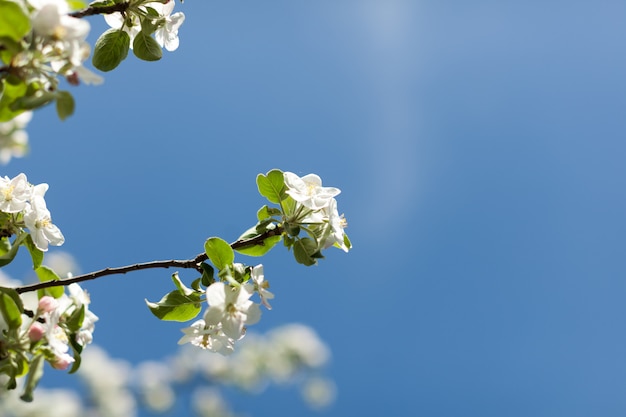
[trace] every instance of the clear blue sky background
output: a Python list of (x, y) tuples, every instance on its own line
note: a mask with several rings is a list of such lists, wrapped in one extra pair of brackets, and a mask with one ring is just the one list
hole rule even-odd
[[(61, 124), (50, 108), (37, 114), (31, 126), (32, 155), (7, 167), (9, 176), (24, 171), (32, 182), (50, 182), (47, 203), (67, 239), (64, 249), (76, 255), (84, 271), (156, 259), (187, 258), (200, 252), (205, 239), (216, 234), (232, 241), (254, 221), (256, 211), (264, 202), (255, 189), (255, 175), (275, 167), (301, 174), (318, 173), (328, 185), (340, 187), (339, 210), (347, 215), (354, 252), (332, 251), (317, 268), (298, 266), (279, 248), (263, 261), (277, 299), (256, 329), (261, 330), (296, 320), (312, 325), (333, 350), (330, 372), (338, 384), (338, 402), (323, 415), (341, 417), (415, 416), (548, 417), (623, 416), (626, 411), (626, 186), (626, 3), (622, 1), (483, 1), (315, 0), (212, 1), (189, 0), (180, 8), (188, 17), (180, 31), (181, 47), (157, 63), (140, 62), (132, 57), (107, 76), (104, 86), (75, 88), (78, 107), (75, 117)], [(94, 310), (101, 318), (94, 337), (114, 354), (135, 361), (160, 358), (174, 351), (180, 325), (157, 322), (147, 311), (142, 298), (157, 299), (170, 288), (169, 270), (107, 278), (90, 284)], [(273, 390), (261, 397), (243, 398), (235, 410), (273, 416), (311, 415), (293, 391)], [(103, 26), (93, 18), (94, 33)]]

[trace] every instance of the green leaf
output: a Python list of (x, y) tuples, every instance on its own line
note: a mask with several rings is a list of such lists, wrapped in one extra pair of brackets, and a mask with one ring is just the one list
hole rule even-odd
[(94, 54), (92, 60), (93, 65), (98, 69), (105, 72), (110, 71), (117, 67), (127, 56), (130, 45), (130, 36), (124, 30), (109, 29), (100, 36), (96, 42), (94, 49)]
[(265, 205), (259, 209), (257, 213), (257, 218), (260, 222), (261, 221), (271, 218), (273, 216), (279, 216), (282, 214), (280, 210), (280, 209), (273, 207), (269, 207)]
[[(39, 266), (35, 271), (41, 283), (42, 282), (55, 281), (59, 281), (60, 278), (53, 270), (46, 266)], [(55, 298), (61, 297), (64, 293), (63, 286), (57, 286), (55, 287), (50, 287), (45, 289), (39, 293), (40, 298), (43, 294), (47, 294)]]
[(158, 318), (162, 320), (183, 322), (188, 321), (196, 317), (201, 312), (201, 299), (199, 293), (193, 293), (192, 295), (188, 296), (183, 295), (180, 291), (176, 290), (165, 295), (159, 302), (155, 303), (145, 300), (152, 313)]
[(0, 0), (0, 36), (4, 37), (5, 36), (15, 41), (19, 41), (30, 32), (31, 27), (29, 15), (25, 9), (17, 2), (9, 0)]
[(8, 106), (13, 111), (33, 110), (37, 108), (45, 106), (56, 98), (56, 93), (48, 92), (40, 89), (34, 91), (33, 94), (23, 96), (16, 99)]
[(11, 245), (10, 241), (8, 237), (4, 237), (0, 239), (0, 255), (4, 255), (5, 254), (11, 249)]
[(78, 0), (67, 0), (71, 10), (78, 10), (82, 9), (86, 7), (86, 3), (84, 1)]
[(78, 342), (76, 339), (76, 334), (71, 334), (69, 340), (70, 338), (70, 343), (72, 347), (74, 361), (71, 368), (68, 373), (71, 374), (75, 373), (80, 367), (82, 361), (80, 355), (82, 351), (83, 347)]
[(35, 246), (30, 233), (26, 238), (24, 242), (25, 245), (29, 251), (33, 262), (33, 268), (35, 270), (41, 266), (44, 258), (44, 253)]
[(316, 242), (312, 239), (308, 238), (303, 238), (301, 239), (297, 239), (293, 246), (294, 250), (294, 255), (297, 262), (304, 265), (309, 266), (313, 265), (317, 263), (316, 259), (318, 250)]
[[(238, 252), (250, 256), (263, 256), (277, 244), (281, 239), (281, 235), (274, 235), (266, 238), (253, 245), (242, 247), (235, 249)], [(263, 234), (267, 230), (265, 227), (259, 228), (260, 224), (266, 226), (272, 223), (266, 223), (260, 222), (254, 226), (245, 231), (237, 240), (245, 240), (252, 239)]]
[(73, 333), (78, 332), (82, 326), (85, 316), (85, 305), (82, 305), (81, 308), (75, 310), (67, 320), (66, 323), (69, 330)]
[(136, 56), (141, 59), (147, 61), (156, 61), (162, 59), (162, 50), (160, 46), (154, 38), (147, 34), (143, 31), (140, 31), (135, 37), (133, 44), (133, 51)]
[(56, 94), (56, 109), (59, 119), (64, 120), (70, 116), (74, 113), (75, 106), (75, 102), (73, 96), (67, 91), (58, 91)]
[(204, 262), (201, 265), (203, 272), (201, 278), (201, 283), (206, 287), (210, 286), (211, 284), (215, 282), (214, 275), (214, 268), (210, 265)]
[(286, 196), (284, 178), (283, 172), (277, 169), (275, 169), (268, 172), (266, 175), (258, 174), (257, 179), (257, 186), (260, 194), (268, 199), (271, 203), (280, 203)]
[(177, 272), (172, 275), (172, 279), (177, 288), (181, 293), (182, 294), (186, 296), (190, 296), (196, 292), (192, 289), (185, 286), (185, 285), (180, 279)]
[(231, 265), (234, 261), (234, 252), (229, 243), (218, 237), (214, 237), (207, 239), (204, 246), (205, 252), (215, 267), (221, 270), (227, 265)]
[(26, 402), (32, 402), (33, 398), (33, 394), (36, 387), (38, 383), (43, 375), (44, 357), (42, 354), (39, 354), (34, 357), (30, 364), (30, 367), (27, 379), (25, 384), (24, 391), (20, 398)]
[(18, 79), (16, 83), (10, 82), (8, 78), (7, 80), (2, 80), (3, 85), (4, 85), (2, 97), (0, 99), (0, 122), (5, 122), (11, 120), (24, 111), (25, 110), (15, 110), (11, 109), (13, 102), (24, 95), (26, 92), (28, 87), (23, 81)]
[(95, 7), (93, 8), (99, 7), (103, 7), (112, 6), (116, 4), (117, 3), (113, 0), (101, 0), (103, 1), (97, 0), (99, 1), (94, 1), (89, 3), (89, 7)]
[(22, 233), (17, 237), (11, 246), (9, 250), (0, 257), (0, 268), (10, 263), (15, 257), (22, 242), (28, 235), (27, 233)]
[(23, 304), (19, 295), (15, 289), (0, 287), (0, 311), (5, 321), (10, 329), (17, 329), (21, 326), (22, 320), (21, 316), (24, 310)]

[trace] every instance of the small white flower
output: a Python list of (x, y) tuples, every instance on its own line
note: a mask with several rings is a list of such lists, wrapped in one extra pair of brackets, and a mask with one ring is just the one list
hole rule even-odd
[(267, 290), (269, 287), (269, 282), (264, 279), (263, 265), (259, 264), (253, 268), (251, 274), (251, 278), (253, 282), (253, 286), (254, 290), (258, 293), (261, 299), (261, 303), (269, 310), (273, 309), (267, 300), (274, 298), (274, 294)]
[(253, 293), (248, 290), (245, 286), (235, 288), (220, 282), (211, 284), (207, 289), (206, 295), (209, 306), (204, 318), (207, 324), (216, 326), (221, 323), (222, 329), (225, 335), (235, 340), (239, 340), (244, 335), (245, 331), (244, 325), (256, 323), (260, 318), (261, 311), (258, 305), (249, 300)]
[(24, 217), (24, 221), (29, 230), (34, 243), (37, 248), (44, 252), (48, 250), (48, 245), (61, 246), (64, 242), (64, 237), (58, 227), (53, 224), (51, 219), (51, 215), (46, 206), (45, 200), (40, 195), (34, 195), (31, 199), (30, 204), (27, 208)]
[(31, 194), (31, 188), (29, 185), (25, 174), (21, 173), (12, 179), (7, 178), (9, 177), (0, 178), (0, 211), (7, 213), (17, 213), (27, 208), (29, 199)]
[(287, 188), (287, 194), (304, 206), (312, 210), (319, 210), (329, 205), (331, 200), (341, 192), (339, 189), (332, 187), (322, 187), (322, 182), (320, 177), (314, 174), (309, 174), (301, 178), (295, 174), (290, 172), (285, 172), (284, 177)]
[(170, 15), (174, 8), (174, 1), (172, 0), (164, 4), (160, 3), (151, 3), (150, 6), (156, 9), (164, 19), (164, 23), (155, 33), (155, 38), (159, 45), (169, 51), (173, 51), (177, 49), (179, 45), (178, 30), (184, 21), (186, 16), (181, 12), (178, 12)]
[(196, 321), (189, 327), (182, 329), (184, 335), (178, 342), (179, 345), (190, 343), (195, 346), (225, 355), (231, 354), (234, 350), (234, 344), (235, 340), (225, 335), (221, 329), (221, 325), (208, 325), (202, 318)]
[(344, 241), (344, 228), (347, 227), (347, 223), (343, 215), (340, 216), (338, 213), (336, 200), (333, 198), (328, 207), (327, 207), (322, 211), (327, 212), (329, 228), (328, 235), (322, 245), (325, 249), (334, 245), (340, 248), (345, 252), (348, 252), (349, 250)]

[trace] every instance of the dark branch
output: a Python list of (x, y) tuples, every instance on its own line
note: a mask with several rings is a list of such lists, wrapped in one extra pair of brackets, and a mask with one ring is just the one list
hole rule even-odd
[[(194, 269), (202, 273), (201, 264), (209, 258), (205, 253), (201, 253), (192, 259), (186, 260), (170, 260), (156, 261), (141, 263), (120, 267), (107, 268), (97, 271), (85, 274), (75, 276), (71, 278), (55, 281), (51, 281), (36, 283), (15, 288), (18, 293), (23, 293), (51, 287), (66, 286), (75, 283), (91, 280), (108, 275), (123, 274), (134, 271), (157, 268), (173, 268)], [(264, 240), (270, 237), (282, 235), (283, 227), (278, 226), (274, 229), (268, 230), (262, 234), (250, 239), (241, 239), (231, 243), (231, 247), (235, 250), (264, 244)]]
[(117, 12), (123, 12), (127, 10), (129, 6), (128, 1), (123, 3), (116, 4), (109, 6), (102, 6), (88, 7), (84, 9), (75, 12), (69, 13), (69, 16), (79, 18), (101, 14), (111, 14)]

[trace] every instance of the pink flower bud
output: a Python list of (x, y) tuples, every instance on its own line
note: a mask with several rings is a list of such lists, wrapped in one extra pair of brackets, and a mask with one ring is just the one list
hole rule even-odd
[(28, 331), (28, 336), (31, 341), (34, 342), (40, 341), (45, 333), (45, 331), (44, 327), (41, 323), (37, 322), (34, 322), (30, 327)]
[(66, 370), (69, 366), (74, 360), (70, 355), (66, 354), (61, 354), (63, 355), (58, 356), (52, 361), (50, 363), (53, 368), (59, 370)]
[(45, 313), (49, 313), (53, 311), (57, 308), (59, 304), (57, 300), (54, 298), (50, 296), (43, 296), (39, 301), (38, 307), (39, 311)]

